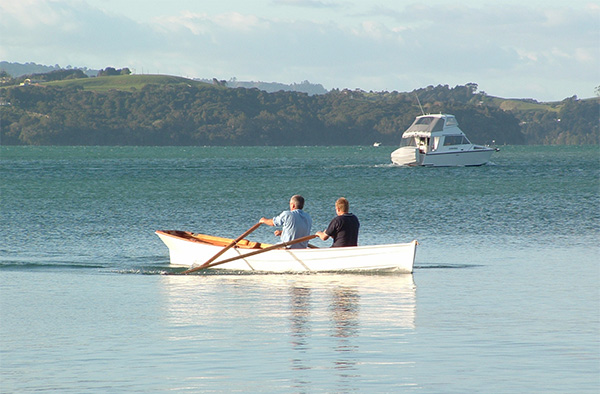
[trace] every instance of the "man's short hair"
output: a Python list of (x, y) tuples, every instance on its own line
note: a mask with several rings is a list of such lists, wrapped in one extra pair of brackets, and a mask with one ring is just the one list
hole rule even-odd
[(298, 209), (303, 209), (305, 200), (304, 199), (301, 195), (295, 195), (291, 197), (290, 201), (294, 203), (295, 207)]
[(349, 203), (347, 199), (343, 197), (341, 197), (336, 201), (335, 205), (337, 209), (344, 213), (348, 213), (349, 209)]

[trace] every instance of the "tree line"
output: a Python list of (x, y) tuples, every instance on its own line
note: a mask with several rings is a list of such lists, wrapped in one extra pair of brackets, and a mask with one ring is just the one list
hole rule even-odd
[[(559, 113), (554, 112), (519, 114), (485, 104), (485, 93), (476, 93), (477, 85), (473, 84), (451, 88), (447, 86), (432, 86), (409, 93), (389, 92), (367, 92), (360, 90), (333, 90), (325, 94), (310, 96), (304, 93), (284, 91), (269, 93), (257, 89), (229, 88), (214, 84), (147, 84), (142, 89), (91, 91), (77, 85), (55, 86), (50, 85), (7, 87), (2, 90), (2, 122), (0, 142), (5, 145), (308, 145), (369, 145), (376, 141), (389, 145), (397, 145), (403, 132), (421, 112), (417, 96), (425, 112), (432, 113), (444, 112), (456, 115), (461, 127), (473, 142), (483, 144), (578, 144), (599, 142), (597, 101), (571, 99), (562, 106)], [(123, 70), (110, 70), (111, 75)]]

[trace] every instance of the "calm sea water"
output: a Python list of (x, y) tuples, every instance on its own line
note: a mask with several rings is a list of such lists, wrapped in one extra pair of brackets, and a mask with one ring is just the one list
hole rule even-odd
[[(293, 393), (597, 393), (600, 386), (600, 151), (597, 147), (507, 147), (495, 154), (491, 165), (474, 168), (399, 168), (388, 164), (393, 147), (187, 148), (84, 147), (0, 147), (1, 216), (0, 269), (0, 393), (201, 393), (260, 392)], [(207, 273), (187, 277), (169, 275), (168, 250), (153, 232), (158, 229), (177, 229), (236, 237), (264, 216), (274, 216), (287, 207), (290, 195), (304, 194), (316, 230), (324, 229), (334, 214), (333, 201), (345, 195), (361, 222), (360, 244), (419, 241), (414, 275), (244, 275)], [(259, 228), (249, 238), (266, 242), (277, 242), (270, 228)]]

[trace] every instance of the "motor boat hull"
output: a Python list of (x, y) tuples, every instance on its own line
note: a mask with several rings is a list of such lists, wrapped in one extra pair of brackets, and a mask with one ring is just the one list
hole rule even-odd
[(491, 156), (495, 149), (491, 148), (483, 147), (476, 149), (456, 151), (421, 153), (417, 148), (403, 147), (392, 152), (392, 163), (403, 166), (424, 166), (437, 167), (460, 166), (479, 166), (487, 164), (490, 160)]

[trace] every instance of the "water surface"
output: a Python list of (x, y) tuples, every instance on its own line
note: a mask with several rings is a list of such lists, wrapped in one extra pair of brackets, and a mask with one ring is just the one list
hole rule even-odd
[[(4, 393), (215, 392), (347, 393), (351, 392), (488, 393), (596, 393), (600, 388), (600, 248), (600, 155), (597, 147), (507, 147), (494, 155), (492, 164), (475, 168), (400, 168), (388, 164), (392, 147), (237, 147), (138, 148), (134, 147), (0, 147), (2, 241), (0, 245), (0, 391)], [(153, 232), (158, 229), (181, 229), (236, 238), (263, 216), (276, 216), (295, 192), (305, 196), (315, 230), (324, 229), (335, 213), (333, 202), (342, 195), (349, 199), (352, 211), (361, 219), (360, 244), (419, 241), (414, 275), (300, 275), (204, 274), (184, 277), (169, 275), (168, 251)], [(255, 240), (276, 243), (271, 228), (261, 227), (249, 237)], [(331, 242), (314, 241), (325, 248)]]

